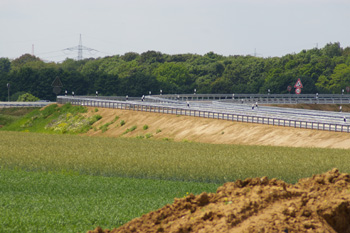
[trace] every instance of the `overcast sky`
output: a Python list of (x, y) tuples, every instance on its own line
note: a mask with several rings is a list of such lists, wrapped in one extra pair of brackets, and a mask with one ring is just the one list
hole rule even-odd
[[(79, 39), (81, 33), (83, 46), (97, 51), (91, 51), (83, 50), (83, 57), (101, 57), (132, 52), (142, 53), (151, 50), (159, 51), (168, 54), (180, 54), (184, 53), (203, 54), (211, 51), (223, 55), (255, 55), (265, 57), (281, 56), (291, 53), (297, 53), (304, 49), (311, 49), (317, 46), (322, 49), (327, 43), (340, 42), (342, 48), (350, 46), (350, 0), (0, 0), (0, 57), (17, 58), (26, 53), (31, 54), (34, 44), (34, 55), (46, 60), (59, 62), (67, 58), (77, 58)], [(72, 52), (64, 49), (73, 48)]]

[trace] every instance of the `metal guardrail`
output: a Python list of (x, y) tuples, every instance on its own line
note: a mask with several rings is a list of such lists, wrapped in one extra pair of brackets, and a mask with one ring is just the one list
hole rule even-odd
[(22, 107), (43, 107), (53, 103), (56, 103), (54, 102), (0, 102), (0, 108), (5, 108)]
[(168, 114), (172, 114), (207, 118), (218, 119), (241, 122), (264, 124), (279, 126), (310, 129), (323, 130), (338, 132), (350, 132), (350, 124), (330, 123), (325, 123), (314, 121), (303, 120), (287, 119), (272, 117), (257, 116), (246, 114), (240, 114), (207, 110), (191, 109), (190, 107), (180, 106), (173, 107), (158, 105), (150, 105), (142, 102), (138, 103), (134, 102), (96, 99), (73, 97), (57, 96), (57, 103), (64, 104), (69, 102), (74, 105), (82, 105), (86, 106), (119, 109), (150, 112)]
[(298, 94), (300, 95), (294, 94), (164, 94), (162, 95), (153, 95), (154, 97), (158, 97), (164, 99), (168, 99), (184, 101), (213, 101), (211, 100), (225, 101), (239, 103), (239, 102), (244, 103), (256, 102), (270, 104), (276, 103), (277, 104), (295, 104), (299, 103), (316, 104), (350, 104), (350, 94)]
[[(142, 98), (140, 97), (136, 97), (120, 96), (80, 96), (80, 95), (76, 97), (81, 98), (87, 98), (94, 99), (111, 100), (116, 100), (120, 101), (133, 100), (139, 100)], [(71, 96), (64, 96), (67, 97), (73, 97)]]

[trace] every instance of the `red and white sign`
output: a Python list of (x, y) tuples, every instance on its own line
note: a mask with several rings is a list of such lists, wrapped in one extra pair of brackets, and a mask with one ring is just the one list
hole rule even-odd
[(296, 83), (295, 82), (294, 88), (303, 88), (303, 86), (299, 77)]
[(350, 87), (346, 87), (346, 90), (349, 94), (350, 90)]
[(299, 87), (298, 86), (295, 90), (296, 95), (297, 94), (300, 94), (301, 92), (301, 88)]
[(287, 87), (287, 91), (289, 91), (290, 92), (292, 88), (290, 85)]

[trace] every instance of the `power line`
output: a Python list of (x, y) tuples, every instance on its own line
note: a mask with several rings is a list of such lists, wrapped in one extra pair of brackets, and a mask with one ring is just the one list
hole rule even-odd
[(35, 54), (37, 55), (41, 55), (53, 53), (62, 52), (62, 50), (57, 50), (55, 51), (46, 52), (40, 53)]
[[(78, 51), (78, 56), (75, 58), (78, 60), (82, 60), (83, 58), (83, 51), (88, 51), (92, 56), (97, 57), (95, 56), (99, 53), (107, 55), (114, 55), (111, 53), (105, 52), (97, 50), (92, 48), (86, 47), (82, 45), (82, 35), (80, 34), (79, 44), (76, 46), (59, 50), (46, 52), (38, 53), (36, 55), (41, 57), (42, 54), (43, 56), (42, 58), (47, 62), (53, 58), (61, 57), (66, 56), (71, 56), (72, 52)], [(54, 55), (55, 53), (59, 53), (58, 52), (63, 54), (60, 55)], [(34, 49), (32, 46), (32, 54), (34, 54)]]

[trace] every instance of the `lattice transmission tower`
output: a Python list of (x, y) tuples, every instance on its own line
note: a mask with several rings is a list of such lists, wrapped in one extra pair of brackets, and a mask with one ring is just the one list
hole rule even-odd
[(69, 48), (63, 49), (66, 50), (73, 51), (77, 50), (78, 51), (78, 55), (77, 60), (82, 60), (83, 58), (83, 50), (89, 51), (90, 52), (94, 51), (98, 52), (98, 50), (97, 50), (83, 46), (82, 43), (82, 38), (80, 33), (80, 37), (79, 44), (80, 45)]

